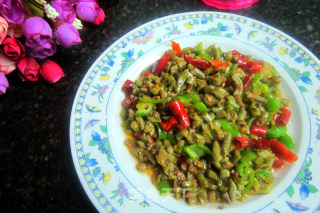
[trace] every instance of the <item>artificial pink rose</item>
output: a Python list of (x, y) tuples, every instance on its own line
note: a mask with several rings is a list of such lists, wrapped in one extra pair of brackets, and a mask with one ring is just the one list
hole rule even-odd
[(40, 72), (41, 75), (47, 82), (52, 83), (56, 83), (61, 78), (65, 76), (65, 75), (61, 67), (56, 63), (52, 61), (48, 61), (41, 67)]
[(24, 57), (17, 63), (17, 67), (19, 71), (19, 74), (23, 82), (24, 81), (37, 81), (39, 78), (39, 72), (40, 66), (34, 58), (30, 57)]
[(24, 34), (23, 28), (23, 24), (17, 24), (9, 23), (8, 36), (18, 38), (22, 37)]
[(0, 16), (0, 45), (5, 38), (6, 38), (8, 29), (8, 24), (7, 22), (4, 18)]
[(99, 10), (98, 15), (93, 23), (93, 24), (98, 25), (99, 25), (104, 21), (105, 17), (106, 17), (103, 9), (99, 8)]
[(11, 61), (6, 57), (4, 55), (0, 54), (0, 73), (2, 73), (6, 75), (10, 73), (16, 69), (16, 62), (12, 61)]
[(8, 38), (5, 38), (0, 46), (0, 49), (3, 55), (5, 55), (9, 60), (13, 61), (17, 61), (23, 57), (25, 56), (25, 48), (20, 41), (14, 38), (6, 37)]
[(68, 48), (74, 45), (79, 45), (82, 41), (79, 34), (78, 30), (71, 24), (69, 23), (64, 23), (57, 28), (54, 33), (55, 38), (59, 44), (66, 48)]

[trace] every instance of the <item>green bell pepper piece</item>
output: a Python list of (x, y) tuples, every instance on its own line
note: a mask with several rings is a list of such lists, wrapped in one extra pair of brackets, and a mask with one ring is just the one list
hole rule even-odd
[(211, 154), (211, 150), (205, 145), (201, 143), (197, 143), (187, 146), (184, 147), (184, 150), (191, 159), (196, 159), (201, 157), (207, 154)]
[(141, 103), (150, 103), (155, 104), (160, 103), (164, 103), (168, 100), (165, 98), (158, 99), (146, 98), (147, 99), (140, 98), (139, 101)]
[(209, 112), (210, 111), (203, 102), (199, 101), (197, 101), (194, 103), (196, 108), (201, 112)]
[(202, 143), (199, 142), (195, 144), (197, 145), (197, 146), (205, 152), (205, 154), (211, 154), (211, 152), (210, 148), (209, 148), (205, 145)]
[(254, 173), (254, 170), (251, 168), (247, 167), (249, 163), (248, 161), (243, 161), (245, 162), (241, 162), (237, 167), (237, 170), (238, 174), (242, 177), (247, 177), (252, 173)]
[(235, 98), (232, 96), (228, 96), (227, 104), (232, 106), (234, 110), (238, 111), (240, 108), (240, 107), (236, 102)]
[(278, 139), (281, 143), (282, 143), (290, 150), (294, 149), (296, 145), (296, 144), (290, 136), (286, 133)]
[(167, 132), (158, 124), (160, 123), (152, 123), (157, 127), (158, 131), (158, 136), (160, 140), (168, 138), (167, 137)]
[(171, 144), (175, 145), (178, 144), (177, 141), (176, 137), (172, 134), (168, 132), (166, 132), (167, 136), (167, 138), (171, 143)]
[(197, 96), (197, 91), (196, 93), (193, 89), (189, 94), (184, 94), (177, 97), (177, 99), (178, 99), (183, 103), (187, 103), (190, 99), (195, 106), (200, 112), (208, 112), (210, 111), (203, 102), (201, 102), (199, 98)]
[(257, 157), (256, 153), (252, 151), (246, 150), (245, 150), (241, 152), (241, 156), (240, 161), (243, 162), (247, 162), (255, 160)]
[(255, 173), (253, 172), (251, 172), (249, 176), (249, 180), (248, 184), (247, 184), (242, 192), (242, 195), (244, 195), (248, 192), (249, 192), (253, 185), (254, 179), (254, 177)]
[(227, 121), (223, 119), (219, 119), (218, 121), (220, 122), (222, 129), (230, 133), (231, 133), (232, 137), (235, 137), (240, 135), (240, 132), (236, 126), (237, 125), (233, 125), (228, 122)]
[(281, 105), (280, 99), (271, 95), (267, 95), (267, 101), (266, 106), (268, 111), (271, 112), (277, 112), (279, 109)]
[(160, 193), (161, 196), (162, 194), (162, 196), (172, 192), (172, 187), (169, 182), (165, 181), (160, 181), (158, 184), (158, 189)]
[(273, 177), (272, 173), (268, 170), (267, 169), (262, 171), (257, 171), (255, 172), (255, 176), (261, 179), (262, 180), (266, 178), (267, 177)]
[(211, 55), (207, 52), (205, 51), (203, 46), (203, 42), (201, 42), (195, 47), (195, 51), (196, 55), (197, 55), (205, 59), (212, 59), (212, 55)]
[(288, 129), (284, 126), (282, 127), (278, 126), (274, 126), (272, 127), (268, 129), (267, 129), (266, 133), (267, 131), (267, 137), (270, 139), (277, 139), (285, 135), (287, 130)]
[(268, 85), (261, 82), (260, 81), (260, 80), (262, 76), (262, 75), (258, 73), (257, 75), (256, 73), (253, 77), (253, 79), (251, 85), (256, 88), (260, 88), (262, 91), (268, 95), (270, 95), (270, 89)]
[(199, 148), (196, 144), (193, 144), (189, 146), (186, 146), (183, 148), (187, 155), (192, 159), (196, 159), (204, 155), (204, 151)]
[(154, 104), (152, 103), (147, 103), (139, 102), (139, 106), (140, 105), (138, 109), (135, 113), (136, 116), (142, 116), (140, 117), (146, 116), (152, 111)]

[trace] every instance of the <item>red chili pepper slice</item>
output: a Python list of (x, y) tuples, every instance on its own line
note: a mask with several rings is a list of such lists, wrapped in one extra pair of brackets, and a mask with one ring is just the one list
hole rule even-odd
[(134, 82), (130, 80), (126, 80), (123, 85), (122, 88), (122, 90), (126, 95), (131, 94), (133, 89), (132, 86), (134, 83)]
[(187, 164), (188, 166), (189, 163), (187, 157), (183, 157), (185, 156), (181, 157), (180, 157), (177, 159), (177, 163), (180, 164)]
[(127, 94), (124, 100), (123, 101), (123, 107), (128, 108), (132, 107), (134, 104), (134, 95), (132, 94)]
[(229, 87), (231, 84), (231, 79), (230, 78), (226, 78), (225, 85), (225, 87)]
[(141, 137), (142, 133), (142, 131), (137, 131), (136, 133), (136, 137), (139, 138)]
[(165, 131), (169, 131), (174, 128), (178, 125), (178, 121), (173, 117), (170, 117), (167, 121), (163, 122), (160, 123), (160, 124)]
[(253, 123), (251, 130), (251, 134), (252, 134), (263, 137), (266, 136), (266, 132), (267, 128), (266, 126), (258, 126), (254, 124)]
[(182, 53), (181, 52), (181, 48), (179, 44), (171, 40), (172, 47), (172, 51), (173, 50), (178, 54)]
[(235, 137), (236, 141), (237, 140), (235, 148), (235, 150), (238, 150), (244, 148), (249, 147), (249, 143), (248, 138), (244, 137)]
[(278, 170), (284, 167), (285, 163), (285, 161), (279, 158), (277, 159), (273, 162), (272, 168), (276, 170)]
[(169, 107), (171, 110), (173, 114), (180, 124), (179, 129), (182, 130), (190, 126), (190, 122), (189, 117), (181, 101), (179, 100), (177, 100), (169, 103)]
[(214, 64), (214, 67), (217, 69), (221, 67), (226, 67), (226, 63), (224, 61), (216, 60), (212, 60)]
[(249, 75), (245, 76), (245, 77), (243, 81), (243, 92), (249, 87), (253, 79), (254, 78), (250, 75)]
[(281, 108), (279, 109), (283, 112), (279, 115), (279, 117), (276, 122), (277, 124), (277, 125), (281, 126), (285, 126), (288, 122), (291, 115), (291, 111), (287, 108)]
[(161, 58), (153, 65), (152, 70), (151, 72), (157, 75), (157, 74), (161, 74), (162, 71), (164, 71), (168, 63), (172, 56), (169, 54), (164, 55), (162, 58)]
[(152, 73), (150, 71), (146, 71), (143, 75), (143, 77), (146, 77)]
[(196, 59), (192, 57), (188, 56), (187, 58), (186, 56), (186, 61), (190, 64), (191, 64), (196, 67), (202, 69), (206, 69), (212, 67), (212, 65), (209, 61), (198, 59)]
[(280, 116), (280, 113), (276, 113), (273, 115), (273, 119), (276, 123), (277, 122)]
[(291, 163), (295, 162), (298, 158), (295, 154), (288, 149), (287, 149), (285, 145), (275, 139), (271, 139), (270, 142), (270, 147), (272, 151), (277, 157), (290, 163)]
[(232, 54), (238, 56), (242, 58), (243, 58), (247, 57), (243, 54), (235, 50), (234, 51), (233, 49)]
[(243, 58), (239, 57), (237, 62), (238, 66), (242, 68), (242, 69), (246, 68), (247, 64), (248, 64), (248, 60), (247, 60)]
[(249, 61), (241, 57), (239, 57), (237, 63), (240, 68), (241, 68), (246, 72), (250, 74), (254, 74), (260, 71), (260, 70), (262, 66), (261, 62), (257, 61)]
[(252, 146), (253, 148), (260, 149), (268, 149), (270, 147), (270, 143), (268, 139), (264, 138), (260, 138), (257, 140), (252, 140), (253, 145)]
[(247, 72), (251, 74), (255, 74), (255, 73), (259, 72), (262, 66), (261, 62), (257, 61), (248, 61), (247, 66), (245, 70)]

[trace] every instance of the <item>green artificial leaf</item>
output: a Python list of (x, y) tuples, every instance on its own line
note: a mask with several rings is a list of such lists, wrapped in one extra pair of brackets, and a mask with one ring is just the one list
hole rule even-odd
[(41, 2), (43, 1), (37, 0), (32, 0), (34, 1), (28, 0), (23, 0), (24, 4), (28, 7), (32, 14), (36, 16), (43, 17), (44, 15), (44, 3)]
[(100, 129), (103, 133), (107, 133), (107, 127), (104, 125), (100, 125)]
[(94, 140), (92, 140), (89, 142), (89, 146), (93, 146), (97, 145), (98, 141)]
[(213, 18), (212, 17), (208, 17), (207, 19), (212, 22), (213, 20)]
[(309, 60), (305, 59), (304, 62), (306, 68), (309, 64)]
[(286, 191), (286, 193), (290, 196), (288, 197), (292, 197), (295, 192), (294, 189), (295, 188), (291, 185)]
[(301, 85), (298, 86), (301, 92), (308, 92), (307, 88)]
[(309, 191), (309, 192), (314, 193), (318, 192), (318, 190), (315, 186), (310, 184), (311, 185), (307, 185), (307, 187)]

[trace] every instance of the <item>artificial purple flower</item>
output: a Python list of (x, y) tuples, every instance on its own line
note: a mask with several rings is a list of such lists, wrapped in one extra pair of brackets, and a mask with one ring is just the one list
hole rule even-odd
[(9, 84), (4, 74), (2, 73), (0, 73), (0, 95), (5, 94), (6, 92), (6, 90), (9, 86)]
[(99, 15), (100, 13), (100, 8), (97, 2), (93, 0), (80, 0), (76, 5), (76, 11), (77, 15), (81, 20), (89, 22), (94, 22)]
[(6, 19), (7, 21), (8, 22), (16, 24), (22, 24), (26, 17), (26, 12), (20, 0), (0, 0), (0, 15)]
[(68, 23), (64, 23), (57, 28), (54, 33), (55, 38), (58, 42), (58, 43), (64, 47), (68, 48), (74, 45), (77, 45), (81, 43), (82, 41), (80, 38), (79, 32), (78, 31), (72, 24)]
[(52, 31), (48, 23), (43, 19), (39, 17), (34, 17), (27, 19), (24, 24), (24, 34), (26, 38), (26, 43), (27, 51), (28, 55), (37, 58), (41, 59), (45, 58), (54, 54), (56, 50), (56, 46), (54, 41), (52, 37)]
[(50, 3), (52, 7), (56, 9), (56, 10), (59, 14), (59, 17), (58, 15), (57, 20), (61, 20), (69, 23), (73, 23), (75, 18), (76, 18), (76, 13), (73, 7), (71, 2), (70, 1), (60, 0), (55, 0)]
[(31, 17), (26, 20), (24, 24), (24, 34), (26, 38), (28, 38), (34, 35), (39, 33), (44, 36), (47, 36), (52, 37), (52, 30), (49, 24), (43, 19), (39, 17)]

